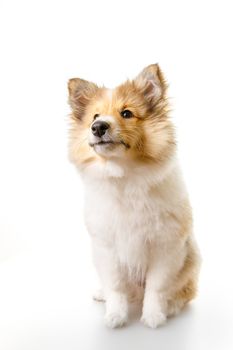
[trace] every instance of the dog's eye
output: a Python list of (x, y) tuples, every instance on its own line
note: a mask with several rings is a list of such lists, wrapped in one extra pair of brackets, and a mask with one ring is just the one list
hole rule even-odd
[(129, 110), (124, 110), (120, 113), (123, 118), (127, 119), (133, 117), (133, 115), (131, 111)]
[(95, 114), (93, 119), (95, 120), (98, 116), (99, 118), (99, 114)]

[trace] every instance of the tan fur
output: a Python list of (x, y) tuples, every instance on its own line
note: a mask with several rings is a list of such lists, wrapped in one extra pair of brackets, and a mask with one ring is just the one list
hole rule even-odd
[[(169, 108), (166, 96), (166, 91), (167, 85), (160, 69), (155, 64), (156, 74), (159, 72), (159, 78), (162, 89), (162, 93), (158, 100), (146, 102), (145, 96), (149, 92), (151, 87), (143, 84), (141, 74), (133, 81), (128, 81), (115, 89), (111, 100), (106, 99), (107, 88), (99, 88), (94, 84), (78, 78), (72, 79), (69, 82), (70, 103), (72, 108), (70, 138), (70, 159), (78, 164), (85, 163), (89, 163), (93, 158), (98, 159), (98, 155), (88, 146), (86, 141), (87, 131), (93, 121), (94, 114), (112, 115), (117, 119), (121, 127), (121, 134), (124, 140), (131, 146), (127, 155), (130, 159), (134, 158), (144, 162), (155, 162), (159, 163), (170, 157), (173, 153), (175, 146), (175, 142), (173, 128), (168, 116)], [(125, 109), (130, 109), (135, 117), (129, 120), (125, 120), (120, 116), (119, 112)]]

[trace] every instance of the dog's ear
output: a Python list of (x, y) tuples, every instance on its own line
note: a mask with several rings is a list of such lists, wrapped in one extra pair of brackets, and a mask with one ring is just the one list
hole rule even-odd
[(166, 91), (167, 85), (160, 68), (158, 64), (154, 64), (147, 66), (134, 80), (134, 82), (137, 88), (141, 90), (141, 91), (145, 97), (150, 102), (155, 102), (165, 95)]
[(72, 109), (75, 117), (81, 120), (85, 111), (85, 109), (88, 104), (92, 98), (96, 95), (98, 88), (98, 86), (91, 82), (82, 79), (76, 78), (74, 78), (69, 80), (68, 84), (69, 96), (69, 102)]

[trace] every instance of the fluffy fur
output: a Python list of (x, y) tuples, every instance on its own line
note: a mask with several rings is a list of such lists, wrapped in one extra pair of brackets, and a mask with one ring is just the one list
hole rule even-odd
[[(143, 70), (134, 80), (128, 81), (112, 90), (94, 84), (78, 78), (69, 80), (69, 101), (72, 108), (70, 138), (70, 158), (82, 175), (86, 190), (85, 211), (85, 221), (92, 240), (94, 262), (104, 289), (94, 296), (96, 300), (106, 300), (105, 323), (113, 328), (126, 324), (128, 315), (128, 301), (143, 298), (142, 322), (149, 327), (155, 328), (165, 322), (167, 317), (178, 313), (188, 301), (195, 297), (199, 267), (199, 256), (192, 232), (192, 215), (187, 194), (176, 157), (176, 147), (173, 127), (168, 115), (169, 108), (166, 94), (167, 86), (159, 65), (151, 65)], [(92, 127), (96, 121), (105, 122), (109, 127), (103, 136), (93, 135)], [(122, 113), (126, 110), (131, 112), (126, 119)]]

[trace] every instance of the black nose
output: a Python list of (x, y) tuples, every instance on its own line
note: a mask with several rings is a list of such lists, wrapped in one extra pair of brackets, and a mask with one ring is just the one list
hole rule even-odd
[(93, 134), (96, 136), (100, 137), (104, 135), (106, 131), (109, 127), (109, 124), (103, 121), (97, 121), (93, 123), (91, 129)]

